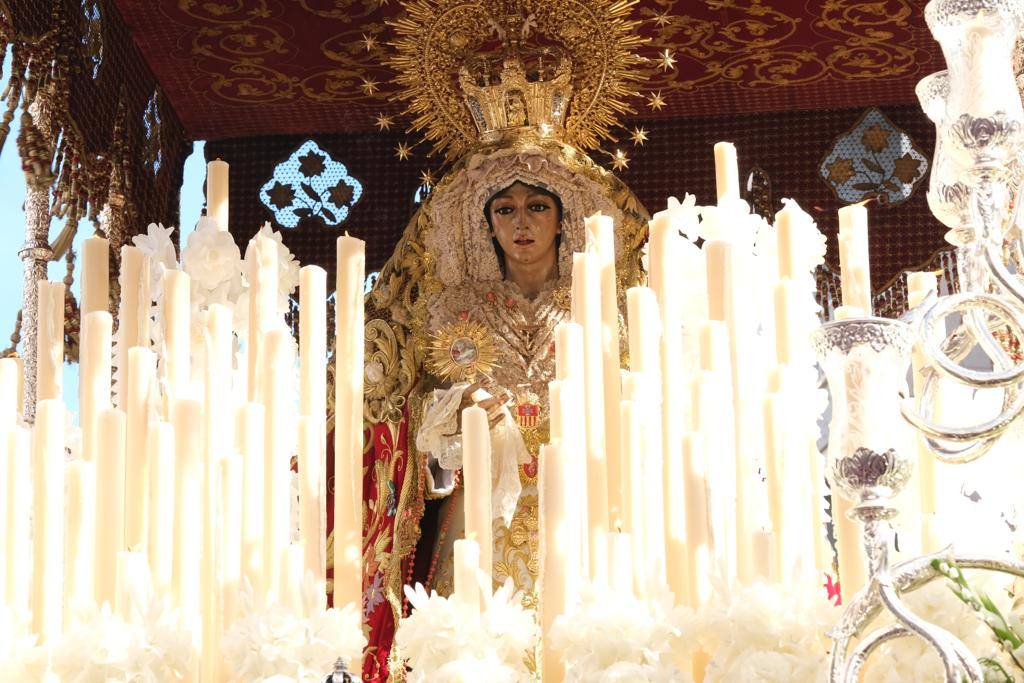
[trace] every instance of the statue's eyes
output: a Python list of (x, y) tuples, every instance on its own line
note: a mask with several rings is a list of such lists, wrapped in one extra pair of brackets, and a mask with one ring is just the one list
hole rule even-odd
[(501, 206), (494, 209), (494, 213), (501, 215), (507, 215), (513, 212), (513, 208), (509, 206)]
[(548, 204), (538, 202), (530, 205), (530, 210), (537, 212), (541, 212), (549, 210), (551, 208)]

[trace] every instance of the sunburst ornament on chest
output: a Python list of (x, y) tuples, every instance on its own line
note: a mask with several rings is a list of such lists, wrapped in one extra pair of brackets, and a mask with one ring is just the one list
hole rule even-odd
[(429, 336), (425, 364), (428, 371), (441, 380), (451, 382), (472, 381), (490, 376), (497, 365), (497, 352), (492, 339), (492, 333), (484, 326), (474, 321), (465, 320), (445, 325)]

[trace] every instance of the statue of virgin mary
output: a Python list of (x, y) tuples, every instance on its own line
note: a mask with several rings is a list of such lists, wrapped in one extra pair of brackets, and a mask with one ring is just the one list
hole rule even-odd
[(388, 661), (397, 620), (407, 611), (402, 586), (418, 582), (445, 595), (452, 590), (452, 543), (463, 535), (460, 409), (476, 403), (488, 411), (492, 452), (493, 578), (500, 583), (509, 578), (530, 597), (538, 571), (538, 449), (548, 438), (548, 382), (554, 379), (554, 327), (571, 317), (572, 254), (586, 249), (584, 218), (598, 212), (614, 218), (618, 297), (641, 280), (640, 247), (646, 235), (646, 213), (630, 189), (581, 151), (606, 137), (631, 90), (638, 41), (628, 6), (605, 0), (583, 4), (543, 0), (492, 3), (422, 0), (406, 5), (407, 19), (396, 23), (394, 66), (417, 127), (454, 163), (411, 220), (366, 302), (364, 501), (364, 618), (369, 630), (363, 680), (379, 681), (400, 675), (401, 663)]

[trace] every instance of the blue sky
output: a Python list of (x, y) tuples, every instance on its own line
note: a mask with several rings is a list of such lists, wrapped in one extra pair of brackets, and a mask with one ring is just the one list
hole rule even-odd
[[(0, 349), (7, 348), (21, 303), (22, 285), (22, 266), (17, 254), (24, 241), (24, 211), (25, 183), (16, 144), (19, 116), (15, 115), (11, 130), (0, 156), (0, 215), (4, 216), (4, 224), (0, 229), (0, 291), (3, 295), (0, 299)], [(199, 217), (203, 202), (203, 185), (205, 181), (205, 165), (202, 142), (197, 142), (186, 162), (180, 208), (183, 238), (192, 230)], [(78, 397), (77, 365), (65, 365), (64, 380), (64, 398), (69, 410), (77, 413)], [(73, 246), (77, 252), (81, 241), (94, 233), (94, 225), (88, 221), (81, 221)], [(50, 280), (63, 280), (65, 265), (63, 260), (49, 265)], [(50, 229), (51, 240), (59, 233), (63, 223), (54, 221)], [(76, 264), (75, 282), (71, 288), (77, 300), (79, 293), (79, 272)], [(9, 64), (5, 63), (3, 73), (9, 73)]]

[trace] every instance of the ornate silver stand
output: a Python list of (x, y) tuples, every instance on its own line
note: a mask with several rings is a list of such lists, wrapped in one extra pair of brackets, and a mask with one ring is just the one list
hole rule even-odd
[[(946, 238), (958, 248), (959, 293), (927, 302), (914, 315), (915, 327), (897, 321), (869, 318), (830, 323), (818, 330), (813, 340), (828, 377), (833, 400), (828, 469), (834, 492), (856, 503), (849, 515), (863, 524), (863, 539), (869, 570), (868, 584), (849, 600), (841, 619), (829, 635), (835, 640), (830, 662), (829, 681), (855, 683), (865, 662), (881, 644), (902, 637), (920, 637), (940, 656), (947, 683), (985, 680), (977, 658), (952, 634), (910, 612), (899, 597), (943, 576), (935, 565), (941, 562), (1024, 577), (1024, 562), (955, 555), (952, 547), (890, 567), (892, 497), (908, 484), (913, 443), (900, 434), (906, 430), (885, 415), (901, 415), (924, 439), (934, 456), (945, 463), (965, 463), (984, 455), (1024, 410), (1024, 363), (1014, 363), (998, 336), (1024, 343), (1024, 250), (1016, 214), (1024, 198), (1019, 193), (1024, 110), (1011, 67), (1013, 45), (1024, 26), (1024, 5), (1013, 0), (932, 0), (924, 10), (930, 29), (942, 46), (949, 70), (925, 78), (917, 88), (924, 110), (937, 125), (936, 148), (928, 200), (935, 216), (951, 229)], [(933, 421), (931, 407), (940, 376), (973, 388), (1003, 390), (1001, 412), (980, 424), (956, 428)], [(888, 375), (905, 378), (909, 351), (916, 342), (928, 361), (921, 395), (897, 405), (899, 390)], [(991, 370), (972, 370), (960, 364), (973, 349), (980, 349), (991, 361)], [(893, 617), (895, 623), (867, 632), (868, 626), (884, 611)], [(958, 314), (960, 322), (951, 334), (945, 334), (946, 318)], [(1010, 195), (1017, 195), (1011, 212)]]

